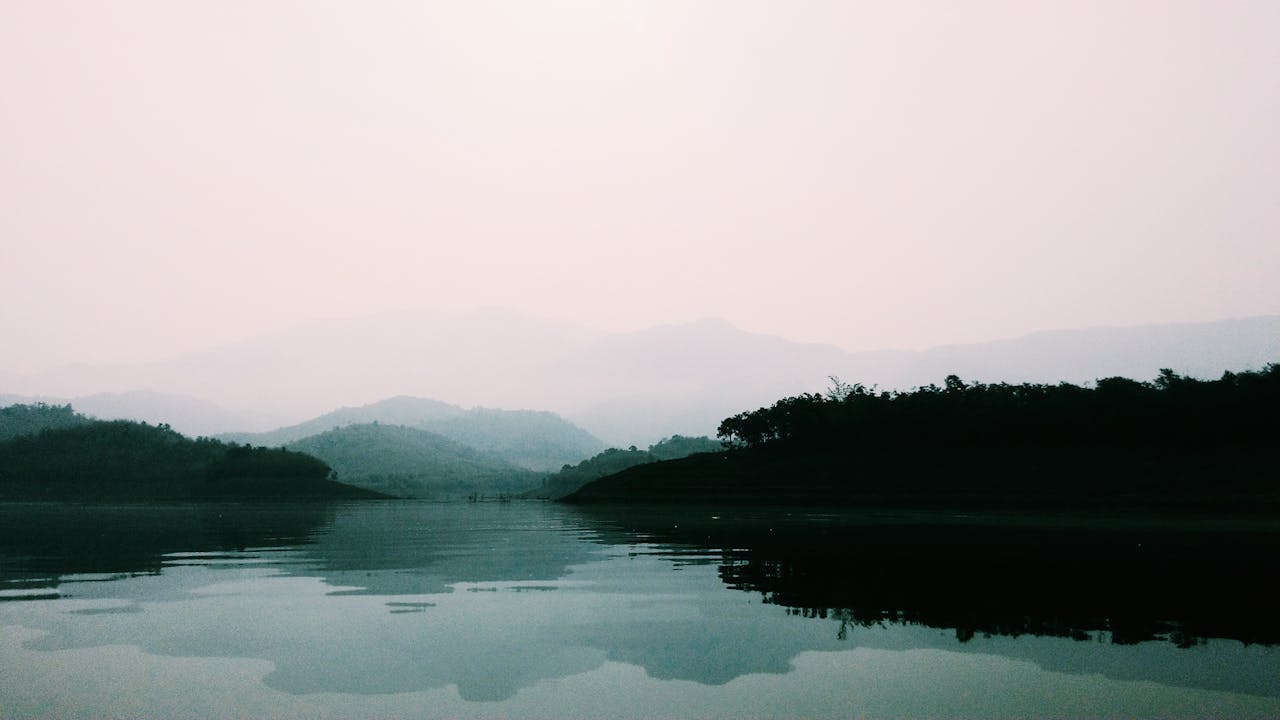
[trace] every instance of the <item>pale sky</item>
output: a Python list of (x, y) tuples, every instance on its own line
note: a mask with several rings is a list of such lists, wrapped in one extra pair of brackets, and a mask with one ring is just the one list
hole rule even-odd
[(498, 306), (615, 331), (716, 315), (750, 330), (857, 350), (987, 340), (1041, 329), (1203, 320), (1280, 312), (1280, 2), (1060, 1), (961, 2), (537, 0), (502, 2), (0, 0), (0, 370), (31, 371), (62, 363), (154, 358), (327, 317)]

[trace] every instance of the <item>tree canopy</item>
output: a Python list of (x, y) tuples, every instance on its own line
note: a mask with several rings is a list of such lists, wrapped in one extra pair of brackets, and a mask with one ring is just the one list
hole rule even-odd
[(1254, 443), (1274, 438), (1280, 416), (1280, 364), (1272, 364), (1261, 370), (1224, 374), (1219, 380), (1198, 380), (1164, 369), (1149, 383), (1119, 377), (1099, 379), (1092, 388), (1069, 384), (968, 384), (952, 374), (940, 386), (930, 385), (907, 391), (876, 391), (860, 384), (848, 385), (833, 379), (833, 389), (824, 395), (806, 394), (780, 399), (771, 406), (731, 416), (720, 424), (717, 435), (731, 445), (751, 447), (781, 441), (813, 445), (874, 446), (910, 444), (920, 446), (1065, 446), (1121, 444), (1211, 446)]
[(1068, 384), (967, 383), (953, 374), (938, 385), (888, 392), (836, 380), (828, 393), (785, 397), (769, 406), (727, 417), (717, 431), (731, 452), (630, 468), (586, 485), (565, 499), (576, 502), (717, 502), (817, 504), (833, 503), (951, 506), (1154, 506), (1260, 508), (1280, 504), (1280, 486), (1275, 481), (1274, 453), (1280, 430), (1280, 363), (1259, 370), (1225, 374), (1217, 380), (1198, 380), (1164, 369), (1150, 382), (1105, 377), (1090, 387)]
[(46, 429), (56, 429), (73, 427), (91, 422), (93, 420), (75, 412), (71, 405), (52, 405), (43, 403), (17, 404), (0, 409), (0, 441), (24, 435), (34, 434)]

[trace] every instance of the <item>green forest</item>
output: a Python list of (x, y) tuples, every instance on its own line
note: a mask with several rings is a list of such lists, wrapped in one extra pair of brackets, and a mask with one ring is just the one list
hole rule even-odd
[[(0, 442), (0, 497), (11, 499), (212, 499), (328, 497), (372, 497), (376, 494), (333, 482), (330, 466), (311, 456), (285, 450), (232, 445), (206, 438), (189, 439), (166, 426), (126, 421), (95, 421), (76, 414), (64, 406), (13, 406), (5, 409), (4, 419), (21, 418), (29, 430)], [(16, 421), (4, 427), (17, 427)]]
[(933, 385), (902, 392), (874, 390), (833, 380), (833, 386), (825, 395), (807, 394), (781, 399), (771, 406), (729, 417), (719, 425), (718, 436), (732, 443), (750, 447), (778, 441), (817, 445), (838, 444), (857, 447), (882, 445), (1075, 447), (1084, 444), (1211, 447), (1256, 444), (1274, 432), (1280, 389), (1280, 363), (1261, 370), (1225, 374), (1218, 380), (1209, 381), (1180, 376), (1171, 370), (1161, 370), (1155, 381), (1143, 382), (1118, 377), (1101, 379), (1092, 388), (1069, 384), (967, 384), (955, 375), (948, 376), (941, 387)]
[(60, 429), (74, 427), (94, 421), (75, 412), (71, 405), (51, 405), (42, 403), (18, 404), (0, 408), (0, 441), (6, 440), (24, 435), (34, 434), (46, 429)]
[(822, 502), (1020, 505), (1194, 505), (1202, 503), (1242, 507), (1280, 502), (1274, 458), (1280, 431), (1280, 363), (1259, 370), (1225, 374), (1217, 380), (1198, 380), (1163, 369), (1152, 382), (1107, 377), (1088, 387), (1069, 384), (969, 384), (952, 374), (942, 383), (904, 391), (881, 391), (836, 380), (826, 394), (805, 394), (781, 399), (770, 406), (732, 416), (720, 423), (718, 436), (734, 450), (717, 457), (698, 456), (656, 466), (640, 466), (590, 484), (568, 498), (572, 501), (679, 501), (725, 499), (746, 502)]

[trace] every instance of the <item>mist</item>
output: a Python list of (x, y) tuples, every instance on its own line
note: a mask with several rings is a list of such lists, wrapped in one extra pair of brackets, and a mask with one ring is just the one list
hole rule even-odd
[[(142, 363), (324, 322), (388, 313), (456, 313), (493, 305), (617, 334), (714, 316), (746, 331), (858, 351), (981, 342), (1055, 329), (1206, 321), (1280, 313), (1280, 216), (1274, 198), (1280, 179), (1280, 90), (1274, 81), (1280, 8), (1266, 2), (981, 3), (952, 8), (920, 3), (607, 2), (306, 3), (68, 2), (5, 4), (0, 19), (0, 371), (32, 373), (70, 364)], [(482, 402), (524, 403), (527, 399), (476, 396)]]
[(17, 0), (0, 3), (0, 710), (4, 718), (195, 717), (1280, 717), (1280, 626), (1271, 585), (1280, 573), (1280, 494), (1274, 465), (1280, 424), (1280, 3), (1273, 0), (804, 0)]

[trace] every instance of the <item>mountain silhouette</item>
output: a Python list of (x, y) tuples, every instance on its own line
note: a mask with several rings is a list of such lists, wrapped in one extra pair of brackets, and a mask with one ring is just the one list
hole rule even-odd
[[(464, 313), (390, 314), (320, 322), (147, 364), (69, 367), (33, 375), (7, 375), (0, 391), (64, 398), (104, 392), (120, 393), (142, 389), (203, 399), (233, 411), (283, 418), (277, 425), (313, 418), (341, 406), (353, 407), (400, 395), (435, 398), (456, 405), (539, 409), (557, 412), (612, 445), (648, 444), (670, 434), (711, 435), (721, 418), (796, 393), (822, 391), (830, 376), (887, 389), (905, 389), (932, 382), (950, 372), (975, 381), (1088, 383), (1109, 376), (1148, 377), (1163, 367), (1193, 377), (1213, 378), (1228, 370), (1256, 369), (1280, 357), (1280, 315), (1196, 323), (1046, 331), (1018, 338), (921, 350), (848, 352), (831, 345), (803, 343), (746, 331), (714, 318), (623, 333), (607, 333), (501, 310)], [(221, 427), (222, 432), (264, 429), (262, 423)]]

